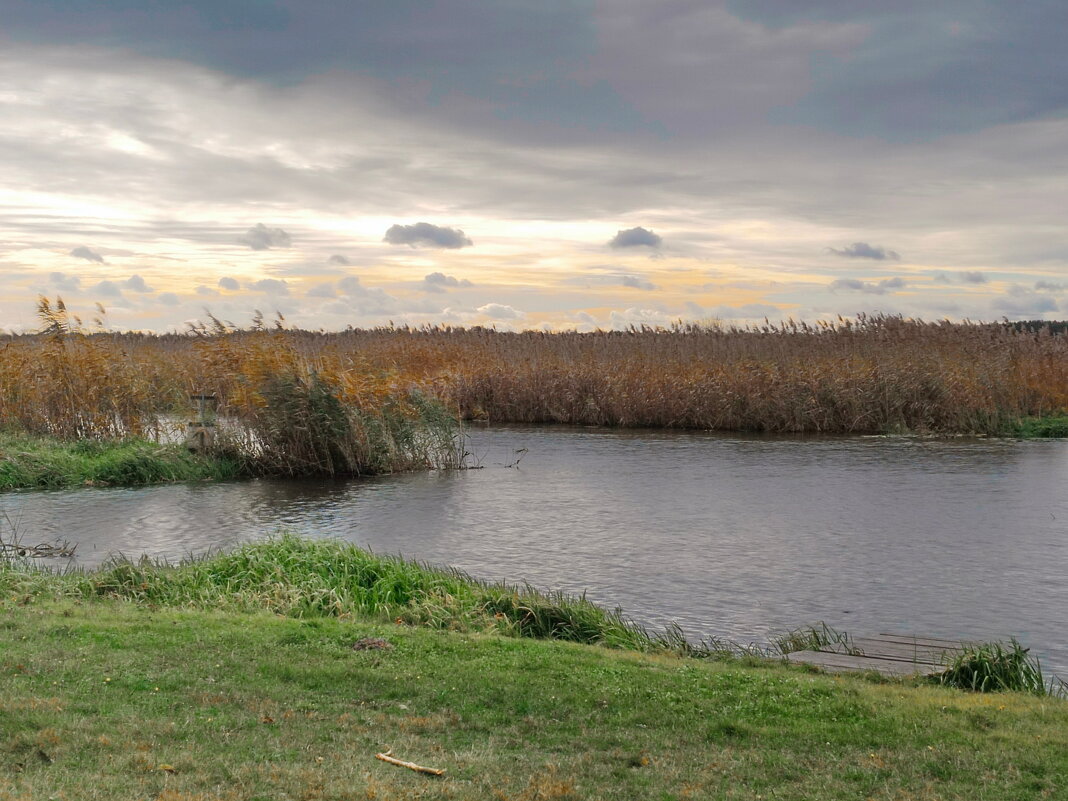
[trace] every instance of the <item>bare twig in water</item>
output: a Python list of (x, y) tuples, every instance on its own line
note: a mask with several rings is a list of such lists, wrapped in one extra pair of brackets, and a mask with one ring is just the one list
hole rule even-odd
[(513, 462), (504, 466), (508, 468), (518, 468), (520, 462), (529, 449), (525, 447), (513, 450), (513, 453), (516, 457)]

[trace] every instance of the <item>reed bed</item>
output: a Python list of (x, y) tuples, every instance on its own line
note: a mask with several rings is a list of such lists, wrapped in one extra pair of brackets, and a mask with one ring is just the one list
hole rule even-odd
[[(304, 349), (295, 333), (261, 327), (240, 332), (216, 320), (212, 328), (193, 328), (186, 337), (86, 333), (59, 299), (54, 304), (42, 297), (38, 309), (44, 328), (38, 335), (0, 339), (0, 429), (16, 437), (34, 436), (52, 441), (125, 443), (148, 440), (162, 444), (180, 443), (192, 415), (192, 396), (213, 397), (210, 455), (246, 474), (299, 475), (349, 475), (459, 466), (463, 457), (461, 434), (456, 417), (422, 387), (391, 369), (369, 363), (360, 353), (336, 348)], [(0, 442), (0, 461), (13, 462), (14, 458)]]
[(330, 333), (255, 326), (244, 331), (216, 320), (182, 334), (78, 333), (66, 318), (54, 321), (46, 334), (0, 338), (0, 420), (9, 427), (68, 438), (141, 436), (158, 437), (175, 415), (188, 417), (190, 393), (216, 393), (221, 416), (238, 421), (245, 439), (231, 444), (239, 454), (282, 473), (376, 471), (455, 462), (461, 451), (451, 419), (788, 433), (880, 434), (910, 432), (940, 434), (1023, 434), (1036, 429), (1019, 421), (1068, 415), (1068, 334), (1054, 326), (936, 322), (863, 315), (858, 318), (814, 325), (792, 322), (745, 328), (693, 325), (585, 333), (501, 332), (486, 328), (392, 327)]

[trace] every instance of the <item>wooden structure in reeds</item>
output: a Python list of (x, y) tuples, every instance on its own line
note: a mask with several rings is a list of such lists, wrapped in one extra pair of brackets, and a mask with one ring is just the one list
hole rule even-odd
[(968, 643), (962, 641), (895, 633), (881, 633), (876, 636), (850, 638), (845, 642), (828, 643), (817, 650), (807, 650), (790, 653), (786, 656), (791, 662), (816, 666), (830, 672), (859, 672), (870, 671), (892, 676), (933, 675), (943, 672), (954, 656), (963, 651)]

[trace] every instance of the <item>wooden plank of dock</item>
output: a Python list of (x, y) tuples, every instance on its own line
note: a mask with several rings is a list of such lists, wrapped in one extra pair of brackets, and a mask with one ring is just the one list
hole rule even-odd
[(891, 676), (932, 675), (942, 672), (946, 664), (969, 644), (961, 641), (896, 633), (881, 633), (877, 636), (850, 638), (846, 643), (830, 643), (816, 650), (798, 651), (787, 655), (788, 660), (795, 663), (814, 665), (830, 672), (848, 672), (871, 671)]

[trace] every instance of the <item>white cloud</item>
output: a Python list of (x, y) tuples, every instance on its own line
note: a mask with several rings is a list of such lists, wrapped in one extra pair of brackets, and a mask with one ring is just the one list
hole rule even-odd
[(477, 312), (495, 320), (514, 320), (522, 318), (525, 315), (511, 306), (498, 303), (489, 303), (477, 308)]

